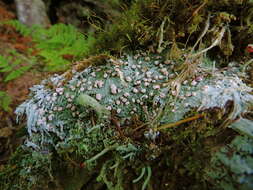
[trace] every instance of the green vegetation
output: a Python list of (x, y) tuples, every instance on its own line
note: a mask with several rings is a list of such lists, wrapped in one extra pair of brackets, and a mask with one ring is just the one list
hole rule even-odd
[[(243, 53), (243, 49), (250, 41), (249, 36), (252, 36), (251, 27), (252, 29), (252, 16), (251, 12), (253, 5), (252, 1), (246, 1), (236, 0), (228, 2), (227, 0), (217, 2), (204, 0), (186, 2), (169, 0), (163, 1), (149, 0), (147, 1), (135, 1), (131, 4), (130, 8), (125, 10), (120, 18), (115, 18), (113, 24), (106, 27), (97, 34), (96, 46), (100, 51), (121, 52), (126, 50), (147, 49), (150, 51), (155, 51), (160, 52), (172, 47), (171, 51), (167, 56), (173, 55), (175, 58), (180, 57), (180, 50), (176, 47), (185, 48), (191, 48), (197, 39), (203, 31), (207, 21), (208, 31), (200, 46), (195, 48), (202, 48), (210, 46), (221, 33), (221, 28), (225, 29), (223, 40), (219, 44), (219, 50), (215, 50), (216, 54), (220, 55), (220, 58), (233, 56)], [(211, 18), (207, 19), (209, 14), (211, 14)], [(226, 12), (224, 7), (229, 7)], [(244, 13), (242, 18), (240, 13)], [(238, 44), (238, 39), (241, 43)], [(233, 46), (236, 44), (236, 48)]]
[[(126, 189), (131, 181), (131, 185), (143, 190), (150, 186), (161, 189), (176, 189), (176, 183), (172, 183), (169, 179), (176, 181), (187, 176), (188, 180), (181, 183), (183, 187), (206, 189), (209, 183), (223, 189), (223, 185), (214, 183), (213, 173), (207, 172), (216, 162), (212, 161), (218, 153), (212, 151), (212, 147), (227, 145), (237, 134), (227, 127), (232, 126), (236, 119), (249, 111), (253, 98), (249, 93), (251, 89), (235, 76), (234, 69), (225, 73), (217, 72), (204, 78), (203, 75), (214, 68), (207, 64), (199, 65), (199, 76), (202, 80), (191, 79), (183, 83), (177, 97), (170, 83), (176, 80), (176, 75), (170, 64), (164, 64), (161, 55), (148, 55), (142, 51), (133, 56), (127, 55), (119, 59), (108, 58), (104, 64), (91, 67), (78, 71), (74, 66), (72, 69), (73, 75), (69, 81), (65, 82), (66, 74), (53, 76), (41, 84), (32, 88), (32, 97), (17, 108), (16, 112), (21, 119), (22, 114), (26, 114), (28, 136), (24, 146), (28, 154), (37, 154), (29, 157), (29, 163), (25, 158), (21, 158), (22, 167), (17, 164), (16, 175), (24, 175), (24, 178), (19, 178), (18, 184), (24, 184), (18, 188), (37, 188), (42, 186), (50, 189), (49, 184), (65, 188), (71, 183), (75, 184), (84, 174), (73, 173), (76, 177), (67, 184), (61, 182), (64, 177), (54, 168), (76, 168), (97, 177), (94, 185), (99, 183), (106, 184), (107, 188), (112, 190), (121, 189)], [(12, 181), (17, 180), (15, 176), (11, 177), (4, 172), (1, 186), (5, 189), (11, 188)], [(251, 181), (240, 182), (239, 178), (233, 178), (232, 184), (238, 185), (249, 186)], [(44, 172), (40, 172), (37, 164), (31, 165), (31, 162), (43, 164)], [(40, 179), (44, 178), (45, 171), (51, 171), (50, 178)], [(227, 143), (223, 141), (223, 135), (229, 134)], [(87, 181), (78, 182), (81, 187), (86, 185)], [(225, 170), (229, 172), (230, 166), (226, 164)], [(45, 154), (46, 164), (41, 161)], [(163, 175), (167, 176), (165, 180), (158, 177)], [(25, 181), (32, 176), (33, 181)], [(156, 81), (149, 83), (149, 79)], [(243, 134), (248, 130), (248, 125)], [(55, 160), (59, 160), (56, 165)], [(214, 168), (214, 172), (219, 172)]]
[[(206, 177), (212, 180), (213, 184), (214, 183), (222, 189), (234, 190), (238, 188), (237, 184), (234, 182), (236, 181), (240, 184), (239, 188), (245, 190), (253, 188), (253, 178), (252, 180), (253, 166), (252, 168), (253, 160), (252, 156), (253, 150), (253, 142), (251, 137), (245, 136), (237, 136), (230, 144), (223, 148), (218, 152), (214, 154), (211, 160), (211, 166), (206, 168)], [(251, 124), (252, 126), (252, 121)]]
[[(71, 60), (72, 60), (79, 60), (85, 56), (89, 55), (91, 46), (94, 40), (89, 34), (87, 38), (84, 35), (71, 25), (58, 24), (54, 25), (47, 29), (39, 26), (35, 26), (31, 28), (29, 28), (19, 22), (19, 21), (14, 20), (5, 22), (5, 24), (9, 24), (15, 27), (18, 32), (25, 36), (31, 36), (32, 40), (35, 44), (35, 50), (38, 52), (35, 56), (38, 62), (43, 62), (43, 66), (45, 70), (52, 71), (60, 71), (65, 70), (71, 65)], [(66, 59), (70, 56), (70, 60)]]
[[(5, 168), (4, 172), (1, 172), (0, 176), (1, 180), (1, 188), (8, 189), (33, 189), (33, 187), (40, 187), (40, 186), (42, 182), (42, 185), (44, 180), (48, 181), (52, 180), (51, 161), (52, 156), (38, 152), (36, 152), (23, 149), (23, 147), (19, 147), (16, 151), (12, 156), (11, 160), (10, 165)], [(10, 183), (9, 179), (5, 177), (8, 176), (13, 180), (15, 180)]]
[[(27, 62), (27, 59), (15, 51), (10, 51), (10, 55), (9, 57), (5, 57), (0, 55), (0, 72), (4, 73), (6, 75), (4, 79), (4, 82), (7, 82), (11, 80), (15, 79), (19, 77), (31, 68), (33, 64), (31, 59), (26, 65), (22, 65), (22, 63), (24, 60), (24, 58)], [(10, 60), (12, 56), (14, 60)], [(22, 59), (23, 57), (23, 61)]]
[[(9, 20), (11, 21), (6, 21), (0, 24), (5, 24), (13, 26), (22, 36), (32, 38), (33, 47), (28, 49), (27, 52), (19, 52), (14, 49), (7, 49), (5, 55), (0, 55), (0, 73), (2, 73), (4, 78), (3, 82), (7, 82), (18, 78), (27, 72), (32, 70), (39, 71), (48, 71), (55, 72), (64, 71), (70, 67), (73, 61), (79, 60), (89, 55), (93, 42), (94, 44), (94, 39), (90, 34), (86, 37), (74, 27), (70, 25), (58, 24), (53, 26), (48, 29), (37, 26), (29, 28), (16, 20)], [(10, 101), (5, 102), (7, 103), (1, 103), (3, 104), (0, 108), (3, 108), (4, 111), (7, 111), (7, 105), (9, 105)], [(8, 95), (7, 94), (3, 100), (7, 100)]]
[[(97, 26), (95, 32), (85, 37), (73, 27), (59, 24), (45, 30), (37, 26), (28, 29), (15, 21), (9, 22), (23, 35), (31, 35), (38, 51), (35, 57), (45, 63), (44, 68), (52, 71), (69, 69), (63, 74), (50, 77), (31, 89), (31, 96), (15, 110), (19, 121), (25, 116), (27, 121), (26, 128), (28, 134), (24, 145), (18, 149), (9, 163), (0, 173), (0, 189), (57, 189), (98, 189), (105, 187), (110, 190), (137, 189), (166, 189), (170, 190), (193, 189), (236, 189), (251, 190), (253, 185), (252, 136), (252, 108), (253, 96), (250, 84), (246, 84), (247, 78), (246, 70), (238, 63), (229, 63), (230, 60), (238, 59), (244, 46), (248, 43), (252, 34), (252, 1), (235, 0), (231, 1), (223, 0), (217, 2), (204, 0), (195, 1), (149, 0), (147, 1), (134, 1), (122, 12), (122, 16), (114, 19), (112, 24)], [(77, 62), (70, 68), (70, 61), (64, 59), (65, 55), (72, 56), (75, 61), (90, 55), (90, 57)]]
[(6, 92), (2, 91), (0, 91), (0, 109), (2, 109), (7, 112), (8, 111), (10, 111), (10, 107), (9, 107), (11, 103), (11, 97), (9, 96), (8, 95)]

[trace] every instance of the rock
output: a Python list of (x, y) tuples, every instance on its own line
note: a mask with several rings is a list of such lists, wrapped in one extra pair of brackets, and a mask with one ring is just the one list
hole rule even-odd
[(43, 1), (41, 0), (15, 0), (16, 7), (18, 18), (19, 21), (28, 26), (30, 26), (35, 25), (33, 24), (40, 25), (46, 27), (46, 26), (50, 25), (50, 22), (46, 12), (46, 7)]

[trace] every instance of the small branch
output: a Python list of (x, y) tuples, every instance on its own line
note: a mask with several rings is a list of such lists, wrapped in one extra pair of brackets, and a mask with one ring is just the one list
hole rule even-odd
[(201, 118), (205, 116), (205, 114), (200, 114), (196, 115), (192, 117), (187, 118), (174, 123), (171, 123), (163, 125), (157, 128), (157, 130), (172, 128), (174, 127), (182, 124), (185, 123)]
[(209, 12), (208, 16), (205, 26), (204, 30), (203, 31), (197, 40), (192, 49), (190, 55), (191, 55), (200, 41), (206, 34), (210, 26), (210, 14)]
[(186, 23), (187, 23), (196, 15), (197, 15), (200, 10), (201, 9), (206, 5), (207, 1), (208, 0), (205, 0), (192, 14), (192, 16), (188, 19)]
[[(208, 16), (206, 21), (204, 30), (203, 31), (195, 43), (190, 52), (187, 56), (183, 64), (182, 63), (183, 70), (177, 78), (171, 83), (173, 88), (176, 90), (176, 96), (178, 96), (181, 86), (182, 81), (183, 81), (193, 73), (198, 64), (197, 64), (198, 62), (196, 61), (198, 56), (205, 52), (205, 50), (207, 51), (213, 47), (213, 45), (216, 45), (216, 40), (212, 46), (197, 53), (193, 54), (194, 51), (196, 47), (202, 39), (206, 34), (207, 33), (210, 26), (210, 13), (208, 13)], [(220, 39), (223, 37), (224, 33), (223, 31), (222, 37), (217, 39)], [(194, 64), (192, 63), (195, 62)], [(193, 58), (195, 59), (192, 59)]]
[(223, 27), (220, 33), (219, 34), (219, 35), (212, 45), (205, 49), (204, 49), (201, 51), (192, 55), (189, 55), (190, 58), (197, 57), (201, 55), (214, 47), (218, 45), (219, 45), (219, 44), (221, 41), (224, 35), (226, 29), (227, 28)]
[(164, 36), (163, 32), (164, 34), (164, 26), (167, 19), (165, 18), (167, 17), (165, 17), (160, 27), (159, 42), (157, 52), (160, 53), (161, 53), (163, 49), (162, 46)]
[(149, 124), (150, 123), (143, 123), (143, 124), (135, 128), (133, 131), (134, 132), (140, 129)]

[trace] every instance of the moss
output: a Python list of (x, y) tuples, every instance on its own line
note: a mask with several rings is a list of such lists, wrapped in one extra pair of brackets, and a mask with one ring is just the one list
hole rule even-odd
[[(67, 185), (58, 181), (65, 176), (57, 172), (57, 167), (73, 169), (75, 178), (69, 182), (79, 186), (89, 186), (89, 181), (94, 181), (97, 176), (100, 183), (104, 183), (109, 189), (126, 189), (130, 187), (142, 189), (146, 189), (150, 186), (157, 189), (179, 189), (183, 187), (207, 189), (207, 182), (204, 177), (206, 169), (209, 165), (214, 148), (222, 146), (228, 142), (224, 142), (222, 136), (228, 133), (230, 143), (235, 134), (230, 134), (226, 126), (231, 123), (249, 109), (249, 103), (253, 97), (248, 93), (252, 90), (232, 73), (217, 73), (198, 81), (188, 78), (190, 85), (184, 82), (181, 87), (177, 97), (170, 85), (177, 79), (171, 59), (164, 62), (162, 55), (149, 54), (140, 51), (135, 55), (125, 55), (119, 60), (111, 56), (96, 56), (74, 66), (72, 70), (60, 75), (55, 75), (36, 86), (32, 88), (31, 98), (18, 107), (16, 113), (20, 116), (26, 113), (28, 137), (25, 146), (27, 152), (19, 152), (20, 159), (14, 158), (19, 164), (24, 163), (21, 170), (14, 168), (15, 175), (11, 175), (7, 178), (6, 171), (2, 172), (3, 182), (3, 188), (10, 186), (13, 182), (24, 178), (15, 179), (19, 175), (23, 175), (25, 180), (31, 178), (35, 180), (27, 182), (20, 181), (20, 187), (30, 189), (42, 178), (47, 185), (53, 181), (55, 185)], [(82, 176), (89, 176), (90, 180), (76, 183)], [(205, 73), (206, 69), (199, 65), (199, 77)], [(177, 180), (188, 178), (178, 187)], [(80, 104), (80, 98), (86, 94), (85, 101)], [(52, 84), (55, 88), (48, 88), (48, 83)], [(107, 114), (103, 113), (104, 108), (108, 109)], [(144, 170), (144, 174), (139, 177), (142, 170)], [(80, 169), (86, 170), (79, 174)], [(46, 174), (50, 178), (43, 178)], [(173, 73), (173, 78), (169, 77)]]
[[(210, 23), (210, 28), (212, 28), (206, 37), (202, 41), (202, 47), (208, 47), (213, 41), (217, 33), (218, 28), (227, 25), (228, 29), (222, 42), (218, 53), (222, 57), (233, 59), (239, 55), (242, 55), (244, 49), (250, 41), (250, 37), (252, 36), (251, 28), (252, 22), (252, 15), (250, 11), (253, 5), (251, 1), (242, 1), (238, 0), (232, 1), (205, 1), (201, 0), (197, 1), (188, 1), (188, 3), (180, 1), (169, 0), (163, 1), (150, 0), (148, 1), (133, 1), (129, 7), (122, 11), (122, 16), (118, 18), (114, 18), (112, 24), (100, 31), (96, 32), (95, 52), (104, 52), (119, 53), (123, 51), (141, 49), (160, 52), (162, 50), (177, 46), (181, 48), (189, 48), (194, 45), (194, 41), (198, 38), (202, 31), (209, 13), (213, 14)], [(232, 47), (236, 44), (236, 48)], [(243, 16), (240, 15), (243, 11)], [(215, 52), (217, 55), (217, 48)]]
[(53, 181), (52, 171), (51, 164), (52, 155), (50, 154), (39, 152), (33, 152), (30, 150), (26, 150), (21, 147), (20, 146), (12, 156), (9, 163), (4, 170), (0, 174), (1, 180), (0, 187), (7, 190), (20, 189), (33, 189), (34, 187), (39, 188), (46, 186), (48, 181)]
[[(20, 116), (25, 114), (27, 118), (27, 128), (28, 134), (26, 148), (31, 151), (18, 153), (22, 158), (13, 158), (24, 164), (23, 170), (14, 168), (7, 179), (8, 168), (1, 173), (3, 190), (12, 186), (12, 182), (18, 181), (17, 177), (22, 171), (25, 179), (31, 178), (35, 181), (20, 182), (22, 188), (32, 189), (33, 185), (47, 174), (54, 177), (60, 174), (55, 171), (52, 176), (50, 166), (74, 169), (75, 178), (70, 183), (77, 184), (75, 179), (80, 179), (88, 173), (88, 180), (78, 184), (79, 188), (84, 187), (93, 187), (89, 182), (96, 183), (95, 179), (106, 185), (108, 189), (145, 189), (149, 188), (158, 189), (208, 189), (210, 185), (223, 189), (230, 187), (251, 185), (251, 180), (240, 167), (233, 167), (234, 161), (227, 156), (230, 152), (225, 148), (237, 135), (240, 139), (243, 128), (238, 128), (239, 134), (235, 133), (228, 127), (250, 110), (252, 100), (251, 89), (242, 82), (236, 75), (236, 68), (228, 69), (224, 72), (214, 71), (214, 62), (206, 59), (203, 54), (220, 42), (224, 55), (229, 57), (233, 52), (234, 36), (238, 26), (233, 17), (239, 18), (238, 10), (245, 10), (244, 6), (253, 4), (248, 1), (244, 4), (240, 1), (219, 1), (218, 6), (214, 6), (218, 2), (204, 1), (188, 1), (188, 3), (170, 0), (162, 1), (148, 0), (150, 1), (133, 1), (129, 9), (125, 10), (120, 18), (114, 20), (114, 24), (94, 34), (96, 38), (91, 53), (97, 55), (76, 63), (71, 70), (62, 75), (56, 75), (46, 80), (41, 84), (32, 88), (31, 98), (18, 107), (16, 112)], [(251, 172), (251, 153), (243, 151), (252, 146), (249, 142), (238, 155), (234, 155), (236, 163), (243, 161), (242, 167)], [(106, 54), (98, 54), (105, 51), (122, 54), (119, 59)], [(142, 47), (146, 51), (138, 51), (133, 55), (123, 53), (130, 49), (134, 50)], [(49, 184), (51, 179), (45, 178), (44, 183)], [(251, 23), (251, 13), (246, 23)], [(43, 167), (47, 168), (46, 172), (40, 172)], [(229, 172), (233, 173), (233, 178), (229, 178)], [(246, 134), (252, 133), (247, 127)], [(167, 48), (171, 47), (166, 58)], [(164, 54), (151, 54), (157, 51)], [(226, 179), (221, 176), (225, 171)], [(105, 107), (110, 114), (104, 112)], [(223, 10), (229, 5), (229, 10)], [(203, 60), (208, 64), (201, 64)], [(215, 14), (209, 15), (214, 10)], [(82, 168), (82, 174), (78, 174)], [(243, 177), (243, 183), (239, 180)], [(55, 159), (59, 165), (55, 164)], [(246, 155), (247, 159), (242, 158)]]

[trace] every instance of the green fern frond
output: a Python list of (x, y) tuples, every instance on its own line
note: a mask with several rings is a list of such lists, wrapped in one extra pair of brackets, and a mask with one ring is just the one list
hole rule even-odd
[(12, 71), (6, 76), (4, 81), (6, 82), (12, 80), (21, 76), (22, 75), (32, 67), (30, 66), (23, 66), (18, 69)]
[(76, 59), (79, 59), (86, 55), (88, 55), (90, 47), (94, 40), (94, 38), (90, 37), (87, 38), (80, 32), (71, 25), (57, 24), (48, 29), (41, 28), (37, 28), (37, 30), (32, 36), (35, 43), (36, 41), (36, 48), (40, 50), (38, 55), (42, 57), (46, 63), (46, 67), (45, 65), (46, 70), (63, 70), (67, 69), (70, 64), (70, 61), (63, 59), (62, 56), (66, 54), (71, 55)]
[(30, 28), (23, 24), (17, 20), (7, 20), (9, 21), (0, 22), (0, 26), (2, 24), (7, 24), (13, 26), (21, 35), (26, 36), (30, 35), (32, 32), (33, 31), (32, 28)]
[(3, 109), (5, 111), (10, 111), (10, 107), (9, 106), (11, 103), (11, 98), (6, 92), (2, 91), (0, 91), (0, 109)]
[(12, 62), (10, 61), (12, 61), (10, 57), (5, 57), (0, 55), (0, 72), (4, 73), (5, 75), (4, 82), (8, 82), (9, 81), (17, 78), (24, 74), (27, 71), (33, 66), (31, 65), (22, 66), (20, 65), (22, 61), (22, 60), (17, 59)]
[(66, 70), (71, 63), (72, 62), (63, 58), (64, 55), (70, 55), (76, 60), (80, 59), (89, 54), (90, 50), (93, 46), (95, 40), (90, 33), (87, 37), (76, 29), (73, 25), (58, 24), (54, 25), (49, 28), (45, 28), (36, 25), (29, 28), (23, 24), (16, 20), (11, 20), (3, 23), (8, 24), (16, 28), (16, 30), (25, 36), (31, 36), (33, 41), (36, 44), (35, 47), (39, 51), (36, 57), (37, 59), (42, 58), (45, 64), (45, 70), (56, 71), (62, 70)]
[(8, 58), (4, 57), (5, 56), (0, 55), (0, 68), (4, 68), (8, 66), (8, 62), (9, 62)]

